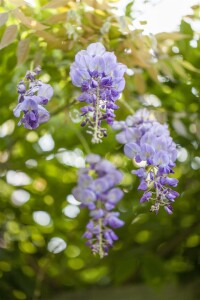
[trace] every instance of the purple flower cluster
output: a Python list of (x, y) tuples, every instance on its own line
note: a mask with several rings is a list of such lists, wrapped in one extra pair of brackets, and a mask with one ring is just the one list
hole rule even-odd
[(71, 65), (70, 74), (72, 81), (74, 85), (81, 88), (82, 94), (77, 98), (81, 102), (86, 102), (88, 105), (81, 108), (82, 114), (85, 118), (81, 125), (83, 126), (88, 125), (90, 130), (87, 132), (93, 135), (92, 142), (97, 143), (101, 142), (102, 137), (107, 135), (105, 128), (101, 128), (101, 124), (103, 120), (106, 120), (107, 124), (112, 125), (115, 116), (114, 111), (119, 107), (114, 103), (119, 97), (125, 86), (124, 74), (126, 70), (126, 66), (117, 62), (116, 56), (111, 52), (107, 52), (101, 43), (97, 42), (89, 45), (86, 50), (82, 50), (77, 53), (75, 57), (75, 62)]
[(113, 125), (113, 129), (122, 131), (116, 135), (116, 138), (119, 143), (125, 144), (124, 149), (125, 155), (132, 159), (134, 159), (136, 163), (142, 163), (143, 166), (137, 170), (133, 170), (132, 173), (137, 175), (140, 179), (140, 183), (138, 189), (145, 191), (140, 200), (141, 203), (151, 200), (154, 200), (150, 210), (158, 213), (160, 206), (163, 206), (166, 211), (170, 214), (174, 213), (172, 205), (175, 199), (179, 194), (169, 187), (177, 187), (178, 179), (168, 177), (170, 173), (174, 173), (173, 169), (177, 155), (176, 145), (171, 138), (167, 125), (163, 125), (154, 119), (149, 111), (145, 109), (140, 109), (135, 115), (127, 117), (126, 121), (115, 122)]
[(19, 125), (23, 124), (24, 127), (28, 129), (33, 129), (37, 128), (40, 124), (48, 121), (50, 116), (48, 111), (42, 105), (46, 105), (53, 95), (53, 89), (50, 84), (46, 84), (41, 81), (36, 79), (36, 76), (40, 74), (41, 69), (38, 65), (33, 71), (28, 71), (25, 76), (24, 80), (21, 80), (18, 85), (18, 93), (19, 95), (18, 100), (18, 104), (13, 111), (15, 117), (20, 117), (20, 113), (23, 112), (23, 115), (18, 124)]
[(87, 225), (86, 230), (83, 236), (88, 240), (86, 244), (90, 246), (94, 254), (98, 253), (101, 258), (108, 254), (109, 248), (113, 246), (113, 242), (119, 238), (117, 236), (112, 229), (118, 228), (124, 225), (123, 221), (119, 219), (119, 212), (114, 212), (112, 211), (123, 196), (123, 193), (121, 189), (114, 186), (120, 183), (122, 176), (121, 172), (116, 169), (112, 163), (105, 159), (101, 159), (99, 155), (89, 154), (86, 158), (86, 162), (88, 163), (88, 167), (83, 168), (79, 170), (78, 183), (77, 187), (74, 188), (72, 192), (76, 199), (81, 202), (81, 206), (89, 209), (91, 219)]

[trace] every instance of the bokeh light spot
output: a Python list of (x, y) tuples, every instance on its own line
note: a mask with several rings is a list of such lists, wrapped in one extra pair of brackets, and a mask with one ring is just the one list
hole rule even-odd
[(45, 134), (45, 135), (41, 137), (38, 141), (39, 146), (40, 146), (43, 151), (49, 151), (53, 150), (53, 149), (55, 145), (55, 143), (51, 135), (49, 134)]
[(11, 199), (13, 203), (14, 204), (18, 206), (20, 206), (27, 202), (30, 198), (30, 194), (26, 191), (22, 189), (17, 189), (19, 190), (15, 190), (12, 194)]
[(67, 247), (67, 243), (62, 239), (58, 237), (53, 237), (55, 238), (52, 238), (49, 242), (47, 247), (48, 251), (53, 253), (56, 254), (61, 252)]
[(47, 212), (43, 211), (35, 211), (33, 214), (33, 218), (36, 223), (42, 226), (48, 226), (50, 224), (51, 220), (50, 216)]
[(30, 184), (32, 180), (31, 179), (28, 175), (23, 172), (17, 172), (12, 170), (8, 170), (10, 171), (7, 171), (6, 176), (7, 183), (12, 185), (15, 186), (19, 186), (28, 185)]
[(71, 194), (69, 195), (67, 195), (66, 199), (70, 204), (75, 205), (80, 205), (81, 203), (81, 202), (76, 200), (74, 196)]
[(70, 218), (76, 218), (77, 216), (80, 212), (80, 211), (79, 207), (78, 207), (74, 205), (70, 205), (66, 206), (63, 210), (64, 215)]

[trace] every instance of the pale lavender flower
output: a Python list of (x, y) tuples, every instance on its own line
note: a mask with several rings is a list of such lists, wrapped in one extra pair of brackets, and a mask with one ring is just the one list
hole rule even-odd
[(121, 181), (122, 177), (121, 172), (117, 170), (113, 164), (97, 155), (93, 154), (89, 154), (86, 158), (88, 165), (86, 168), (82, 168), (79, 172), (78, 181), (78, 185), (73, 189), (72, 193), (77, 200), (81, 202), (81, 207), (85, 207), (89, 209), (91, 219), (87, 225), (86, 230), (83, 236), (87, 239), (87, 245), (89, 245), (95, 255), (97, 253), (102, 257), (108, 254), (109, 247), (112, 247), (114, 241), (118, 239), (117, 235), (112, 230), (120, 227), (124, 225), (123, 221), (119, 219), (119, 212), (111, 212), (115, 207), (118, 202), (123, 198), (123, 191), (115, 186)]
[(18, 93), (19, 95), (18, 100), (18, 104), (13, 111), (15, 117), (20, 117), (21, 112), (23, 112), (23, 115), (18, 124), (19, 125), (23, 124), (24, 127), (28, 129), (33, 129), (38, 128), (39, 124), (44, 123), (48, 121), (50, 116), (49, 112), (42, 105), (46, 105), (53, 95), (53, 89), (50, 84), (46, 84), (41, 81), (36, 79), (36, 76), (40, 74), (41, 69), (38, 65), (33, 71), (28, 71), (26, 74), (25, 79), (20, 81), (18, 85)]
[(114, 130), (122, 130), (116, 136), (117, 141), (125, 145), (124, 148), (124, 152), (126, 156), (134, 160), (138, 163), (143, 162), (145, 166), (137, 170), (133, 170), (132, 173), (137, 175), (140, 179), (140, 183), (138, 189), (145, 191), (140, 200), (141, 203), (152, 200), (154, 203), (151, 207), (151, 211), (158, 213), (160, 206), (163, 206), (166, 211), (171, 215), (173, 211), (171, 204), (179, 194), (171, 189), (169, 186), (176, 187), (178, 183), (177, 179), (168, 177), (169, 173), (173, 173), (173, 170), (177, 156), (177, 152), (176, 145), (170, 136), (168, 128), (166, 124), (161, 124), (153, 118), (152, 114), (146, 109), (138, 110), (135, 115), (127, 117), (126, 121), (114, 122), (113, 127)]
[(74, 85), (81, 88), (82, 94), (77, 99), (78, 101), (87, 103), (88, 105), (81, 108), (82, 114), (85, 118), (81, 125), (83, 126), (88, 125), (89, 131), (92, 135), (92, 143), (99, 143), (103, 137), (107, 135), (106, 129), (101, 127), (101, 123), (105, 120), (111, 126), (115, 117), (114, 111), (119, 107), (114, 103), (119, 97), (125, 86), (124, 74), (126, 70), (126, 66), (118, 62), (114, 53), (106, 51), (105, 47), (100, 42), (89, 44), (86, 50), (82, 50), (77, 53), (75, 57), (75, 62), (71, 65), (70, 72), (70, 76)]

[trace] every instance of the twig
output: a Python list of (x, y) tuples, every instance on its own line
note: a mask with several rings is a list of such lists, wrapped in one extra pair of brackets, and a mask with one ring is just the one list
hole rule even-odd
[(51, 114), (51, 116), (54, 116), (61, 112), (67, 108), (68, 108), (75, 104), (76, 102), (75, 98), (74, 100), (73, 100), (67, 104), (64, 105), (58, 108), (49, 114)]
[(164, 257), (168, 255), (182, 242), (200, 225), (200, 221), (197, 221), (190, 226), (192, 227), (190, 227), (183, 232), (181, 232), (178, 236), (176, 235), (172, 240), (168, 242), (166, 247), (164, 249), (164, 247), (159, 250), (158, 253), (161, 257)]
[(125, 101), (121, 99), (119, 99), (119, 103), (120, 102), (129, 110), (131, 114), (134, 114), (134, 111), (129, 104)]

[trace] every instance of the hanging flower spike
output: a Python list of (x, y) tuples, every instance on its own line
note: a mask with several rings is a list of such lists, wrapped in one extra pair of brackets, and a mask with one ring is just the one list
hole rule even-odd
[(173, 168), (175, 167), (175, 163), (177, 156), (177, 152), (176, 145), (170, 136), (168, 128), (166, 124), (162, 125), (153, 118), (149, 111), (145, 109), (138, 110), (135, 115), (128, 117), (125, 122), (114, 122), (113, 127), (114, 130), (121, 130), (121, 132), (116, 135), (116, 138), (119, 143), (125, 144), (124, 148), (124, 152), (127, 157), (134, 159), (137, 163), (144, 162), (145, 166), (137, 170), (133, 170), (131, 173), (137, 175), (140, 179), (140, 183), (138, 189), (144, 191), (144, 193), (140, 200), (141, 204), (148, 201), (153, 201), (150, 211), (158, 213), (160, 206), (163, 206), (167, 213), (171, 214), (173, 213), (173, 209), (172, 205), (176, 197), (178, 197), (179, 193), (171, 189), (171, 187), (176, 187), (178, 183), (177, 179), (168, 177), (169, 173), (174, 173)]
[(89, 130), (88, 133), (92, 134), (92, 142), (97, 143), (101, 142), (103, 137), (107, 135), (106, 128), (101, 128), (101, 124), (103, 120), (106, 120), (107, 124), (112, 125), (115, 116), (114, 111), (119, 107), (114, 103), (119, 97), (125, 86), (124, 74), (126, 70), (126, 66), (117, 62), (116, 56), (111, 52), (107, 52), (101, 43), (97, 42), (89, 45), (86, 50), (82, 50), (75, 55), (75, 62), (71, 65), (70, 72), (70, 76), (74, 85), (81, 88), (82, 93), (77, 100), (81, 102), (86, 102), (87, 106), (82, 107), (82, 116), (85, 116), (85, 120), (80, 124), (83, 126), (88, 125)]
[(23, 124), (24, 127), (28, 129), (33, 129), (37, 128), (40, 124), (48, 121), (50, 116), (49, 112), (42, 105), (46, 105), (53, 95), (53, 89), (50, 84), (46, 84), (41, 81), (36, 79), (36, 76), (40, 74), (41, 70), (40, 66), (38, 66), (32, 71), (28, 71), (26, 74), (25, 79), (20, 81), (18, 85), (18, 93), (19, 95), (18, 100), (18, 104), (13, 111), (15, 117), (20, 117), (21, 112), (23, 112), (23, 116), (20, 120), (18, 124), (19, 125)]
[(78, 185), (73, 189), (72, 193), (77, 200), (81, 202), (81, 207), (85, 207), (89, 209), (91, 219), (86, 227), (86, 231), (83, 236), (87, 239), (86, 245), (89, 245), (94, 254), (99, 254), (101, 258), (102, 258), (108, 254), (108, 250), (113, 246), (114, 241), (118, 239), (117, 235), (115, 234), (113, 230), (124, 225), (123, 221), (119, 219), (119, 212), (112, 212), (116, 205), (123, 197), (123, 193), (121, 189), (114, 186), (120, 183), (122, 176), (121, 172), (117, 170), (113, 164), (97, 155), (91, 154), (86, 157), (86, 162), (88, 163), (88, 167), (80, 169), (78, 176)]

